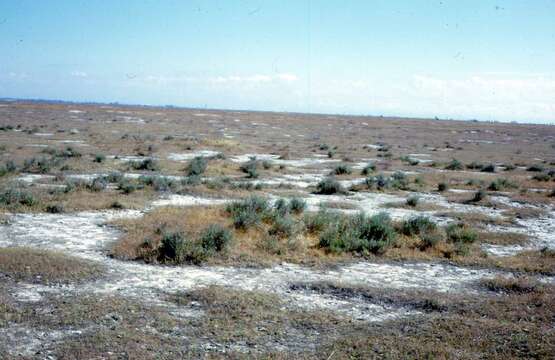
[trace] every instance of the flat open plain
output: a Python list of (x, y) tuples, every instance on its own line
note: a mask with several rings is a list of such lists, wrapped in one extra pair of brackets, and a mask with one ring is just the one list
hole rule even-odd
[(552, 358), (555, 348), (555, 126), (459, 121), (128, 106), (0, 101), (0, 358), (12, 359), (305, 358), (331, 359), (354, 358)]

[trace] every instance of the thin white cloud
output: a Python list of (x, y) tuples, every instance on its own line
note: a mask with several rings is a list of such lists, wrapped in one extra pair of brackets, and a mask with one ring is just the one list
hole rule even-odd
[(86, 72), (80, 71), (72, 71), (70, 74), (71, 76), (80, 78), (84, 78), (88, 77), (88, 74)]
[(270, 75), (258, 74), (246, 76), (233, 75), (229, 76), (220, 76), (208, 79), (209, 82), (222, 84), (227, 83), (251, 83), (249, 84), (258, 83), (285, 82), (293, 82), (299, 79), (296, 75), (287, 73), (281, 73), (279, 74)]

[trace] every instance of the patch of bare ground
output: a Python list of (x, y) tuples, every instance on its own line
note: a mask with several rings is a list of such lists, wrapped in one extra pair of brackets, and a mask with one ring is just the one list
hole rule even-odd
[(0, 273), (19, 281), (23, 281), (48, 284), (51, 283), (65, 283), (88, 280), (100, 276), (103, 272), (102, 267), (93, 263), (79, 259), (57, 252), (45, 250), (40, 250), (24, 247), (15, 247), (11, 248), (0, 248)]
[(511, 224), (510, 220), (505, 219), (501, 217), (493, 217), (488, 215), (481, 212), (464, 212), (449, 211), (436, 214), (439, 217), (449, 218), (458, 221), (463, 222), (475, 227), (481, 227), (488, 224), (495, 225), (509, 225)]

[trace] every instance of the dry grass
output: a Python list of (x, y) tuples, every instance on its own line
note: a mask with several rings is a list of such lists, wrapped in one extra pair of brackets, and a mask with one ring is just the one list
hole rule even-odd
[(39, 283), (64, 283), (76, 281), (81, 281), (94, 278), (100, 276), (103, 272), (101, 267), (92, 263), (53, 251), (44, 250), (40, 250), (24, 247), (16, 247), (12, 248), (0, 248), (0, 272), (18, 281), (25, 281)]

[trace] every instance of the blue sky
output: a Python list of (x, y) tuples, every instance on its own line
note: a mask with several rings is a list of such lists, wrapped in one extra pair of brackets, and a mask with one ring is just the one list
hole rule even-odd
[(450, 1), (302, 1), (137, 1), (15, 1), (1, 0), (0, 7), (0, 97), (46, 98), (63, 100), (161, 104), (197, 107), (431, 117), (555, 123), (555, 0), (515, 1), (460, 0)]

